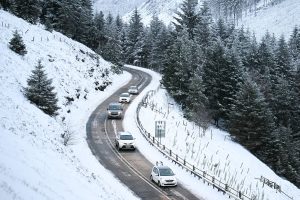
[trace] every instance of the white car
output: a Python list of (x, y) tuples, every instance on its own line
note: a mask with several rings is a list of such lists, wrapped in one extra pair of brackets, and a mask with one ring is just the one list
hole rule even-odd
[(128, 93), (133, 94), (138, 94), (138, 87), (136, 86), (130, 86), (128, 90)]
[(150, 177), (151, 180), (158, 184), (158, 186), (177, 186), (177, 180), (174, 173), (173, 172), (168, 166), (164, 166), (161, 161), (161, 165), (156, 164), (152, 169)]
[(136, 148), (135, 143), (135, 139), (130, 132), (118, 132), (117, 137), (116, 135), (115, 143), (116, 147), (118, 150), (125, 149), (130, 149), (135, 150)]
[(129, 103), (131, 99), (131, 95), (128, 93), (122, 93), (119, 98), (119, 103)]

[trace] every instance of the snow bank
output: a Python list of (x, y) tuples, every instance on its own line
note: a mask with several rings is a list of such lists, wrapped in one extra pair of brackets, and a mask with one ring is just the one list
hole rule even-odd
[[(257, 196), (258, 199), (281, 200), (289, 199), (287, 196), (261, 183), (259, 179), (262, 176), (280, 185), (283, 192), (295, 199), (300, 199), (300, 190), (295, 186), (289, 182), (278, 176), (268, 167), (240, 145), (231, 141), (228, 133), (219, 130), (213, 127), (209, 127), (206, 131), (183, 118), (180, 108), (173, 99), (169, 97), (164, 89), (160, 89), (151, 99), (157, 110), (160, 110), (163, 114), (153, 111), (148, 107), (146, 108), (142, 107), (140, 113), (140, 118), (144, 128), (154, 136), (155, 130), (155, 121), (162, 120), (166, 121), (166, 137), (162, 139), (162, 143), (174, 153), (185, 159), (190, 163), (212, 175), (240, 191), (250, 197)], [(136, 118), (136, 110), (138, 103), (148, 90), (156, 90), (159, 85), (158, 80), (162, 77), (155, 73), (147, 70), (152, 76), (155, 81), (148, 86), (130, 105), (123, 122), (125, 130), (132, 132), (137, 139), (137, 146), (142, 153), (154, 164), (157, 160), (162, 160), (174, 169), (180, 182), (197, 195), (209, 199), (228, 199), (228, 198), (205, 184), (196, 178), (185, 172), (179, 167), (167, 160), (152, 146), (148, 144), (144, 138), (139, 132), (138, 128), (130, 122)], [(169, 114), (164, 114), (168, 112), (169, 107)]]
[[(0, 119), (0, 199), (110, 199), (137, 199), (131, 191), (117, 180), (110, 172), (101, 165), (91, 153), (86, 142), (85, 126), (89, 115), (97, 105), (120, 87), (130, 81), (131, 75), (127, 73), (117, 76), (110, 71), (110, 65), (87, 47), (68, 38), (59, 33), (45, 31), (42, 26), (32, 25), (0, 9)], [(25, 99), (21, 91), (26, 84), (27, 79), (40, 58), (45, 68), (48, 78), (52, 78), (59, 99), (60, 113), (55, 119), (46, 115)], [(14, 30), (19, 31), (25, 43), (28, 53), (22, 57), (13, 52), (7, 47)], [(66, 125), (73, 134), (74, 138), (72, 146), (64, 146), (61, 135), (66, 129)], [(109, 82), (114, 82), (103, 91), (99, 91), (99, 86), (103, 86)], [(68, 102), (66, 97), (75, 99)]]

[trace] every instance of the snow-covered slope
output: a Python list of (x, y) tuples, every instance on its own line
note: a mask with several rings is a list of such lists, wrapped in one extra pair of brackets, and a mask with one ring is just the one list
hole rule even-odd
[[(257, 11), (249, 13), (239, 21), (239, 26), (243, 26), (247, 28), (252, 32), (254, 32), (259, 40), (265, 34), (267, 30), (272, 34), (274, 33), (277, 38), (283, 33), (287, 38), (290, 36), (291, 32), (295, 25), (300, 25), (300, 0), (285, 0), (273, 6), (270, 5), (271, 0), (261, 0), (257, 7)], [(157, 16), (164, 22), (168, 24), (172, 21), (176, 11), (178, 11), (183, 0), (147, 0), (149, 1), (141, 0), (136, 0), (129, 3), (124, 0), (97, 0), (94, 7), (98, 10), (105, 10), (107, 14), (109, 12), (114, 14), (118, 13), (122, 16), (124, 21), (129, 22), (130, 18), (135, 7), (137, 7), (141, 15), (144, 24), (149, 25), (153, 15)], [(203, 0), (198, 0), (200, 6), (202, 1)]]
[[(149, 25), (151, 20), (154, 15), (156, 16), (166, 24), (168, 24), (172, 21), (175, 14), (179, 9), (180, 5), (183, 1), (184, 0), (166, 0), (162, 1), (158, 0), (149, 0), (144, 3), (138, 7), (138, 10), (141, 15), (142, 21), (145, 25)], [(131, 11), (123, 16), (123, 20), (127, 22), (129, 22), (131, 16), (133, 11)]]
[(129, 12), (130, 12), (136, 8), (134, 7), (138, 7), (143, 3), (147, 1), (148, 0), (94, 0), (94, 4), (93, 2), (94, 7), (94, 11), (97, 12), (101, 11), (106, 15), (109, 13), (113, 14), (115, 16), (119, 15), (122, 16)]
[[(221, 192), (214, 190), (212, 186), (208, 186), (203, 180), (195, 177), (170, 161), (146, 141), (139, 131), (135, 124), (132, 124), (132, 119), (136, 117), (136, 108), (139, 101), (141, 101), (146, 92), (151, 90), (155, 91), (147, 100), (149, 106), (141, 108), (139, 117), (144, 128), (153, 136), (155, 136), (155, 121), (165, 121), (166, 125), (165, 138), (160, 139), (163, 145), (167, 148), (172, 150), (173, 155), (175, 154), (184, 159), (189, 163), (204, 171), (224, 183), (250, 197), (256, 197), (257, 200), (290, 200), (290, 197), (296, 200), (300, 199), (300, 189), (283, 178), (278, 176), (267, 166), (240, 145), (230, 140), (230, 135), (226, 132), (220, 130), (212, 126), (205, 130), (188, 121), (184, 118), (180, 108), (167, 93), (166, 90), (159, 87), (160, 76), (152, 72), (153, 81), (130, 105), (126, 113), (123, 123), (125, 130), (132, 132), (137, 139), (137, 148), (153, 163), (160, 160), (171, 167), (174, 170), (179, 182), (191, 191), (205, 199), (221, 200), (229, 198)], [(261, 182), (260, 177), (262, 176), (277, 184), (281, 187), (282, 192), (277, 191)]]
[[(0, 9), (0, 149), (0, 199), (6, 200), (13, 199), (79, 199), (136, 199), (136, 197), (107, 170), (101, 165), (91, 153), (85, 139), (85, 126), (89, 115), (95, 107), (111, 93), (130, 79), (130, 74), (126, 73), (120, 76), (113, 75), (110, 70), (110, 64), (105, 61), (84, 45), (77, 43), (57, 32), (50, 33), (38, 26), (32, 25)], [(29, 102), (22, 94), (22, 87), (26, 86), (26, 81), (37, 62), (40, 58), (49, 78), (53, 78), (53, 84), (57, 92), (61, 109), (57, 118), (51, 118)], [(13, 52), (7, 47), (14, 30), (19, 30), (29, 53), (22, 57)], [(61, 135), (67, 128), (73, 133), (74, 139), (71, 146), (64, 146)], [(97, 81), (101, 85), (110, 81), (114, 82), (103, 93), (95, 89)], [(72, 98), (75, 100), (67, 103), (66, 97)], [(63, 118), (66, 125), (62, 123)]]
[(255, 33), (257, 39), (261, 39), (267, 31), (272, 34), (274, 34), (278, 38), (283, 34), (288, 39), (291, 34), (293, 29), (296, 25), (300, 26), (300, 0), (284, 0), (284, 1), (274, 6), (270, 6), (266, 7), (261, 5), (256, 13), (249, 13), (249, 15), (244, 17), (241, 21), (239, 25), (240, 26), (242, 25)]

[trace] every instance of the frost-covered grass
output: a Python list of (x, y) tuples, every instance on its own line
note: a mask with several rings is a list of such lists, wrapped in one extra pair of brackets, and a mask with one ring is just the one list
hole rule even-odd
[[(127, 72), (119, 76), (113, 74), (110, 69), (110, 64), (105, 61), (84, 45), (73, 41), (59, 33), (45, 31), (42, 26), (32, 25), (0, 9), (0, 125), (0, 199), (110, 199), (136, 199), (132, 192), (122, 184), (106, 169), (101, 165), (92, 154), (86, 142), (85, 126), (90, 114), (96, 106), (118, 88), (128, 82), (131, 76)], [(45, 114), (25, 98), (21, 91), (32, 71), (40, 58), (49, 78), (53, 78), (53, 85), (58, 96), (60, 109), (58, 117), (52, 118)], [(28, 53), (22, 57), (11, 51), (8, 47), (8, 43), (15, 29), (19, 31), (25, 43)], [(61, 135), (67, 129), (74, 134), (73, 145), (65, 146)], [(105, 87), (107, 82), (113, 82), (103, 91), (98, 91)]]

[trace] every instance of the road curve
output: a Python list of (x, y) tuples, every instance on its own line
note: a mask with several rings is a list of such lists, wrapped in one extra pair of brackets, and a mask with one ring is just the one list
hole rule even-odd
[[(188, 199), (190, 200), (199, 199), (179, 184), (177, 187), (165, 188), (161, 188), (149, 180), (149, 177), (153, 164), (148, 161), (138, 150), (134, 151), (117, 151), (114, 145), (115, 131), (123, 131), (122, 120), (113, 120), (107, 119), (106, 109), (107, 109), (109, 103), (118, 101), (119, 94), (126, 91), (130, 85), (136, 85), (140, 86), (140, 93), (151, 81), (151, 76), (143, 71), (127, 68), (125, 70), (132, 74), (132, 78), (129, 83), (118, 90), (96, 108), (90, 116), (86, 126), (87, 137), (87, 141), (91, 150), (100, 163), (106, 168), (116, 175), (115, 176), (135, 193), (139, 198), (144, 199), (158, 200), (167, 199), (174, 199), (179, 200)], [(126, 104), (124, 111), (125, 113), (128, 106)]]

